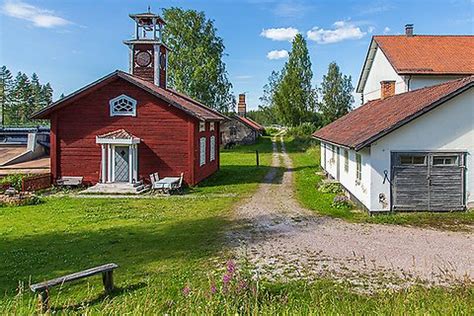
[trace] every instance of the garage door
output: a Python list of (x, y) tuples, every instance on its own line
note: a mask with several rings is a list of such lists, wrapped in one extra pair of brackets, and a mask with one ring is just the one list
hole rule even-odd
[(418, 210), (439, 211), (462, 210), (465, 208), (464, 196), (464, 153), (408, 153), (398, 152), (392, 154), (392, 188), (393, 210)]

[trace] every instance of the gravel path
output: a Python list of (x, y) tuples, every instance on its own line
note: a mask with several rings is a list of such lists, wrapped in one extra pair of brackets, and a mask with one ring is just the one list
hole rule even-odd
[(273, 141), (273, 155), (272, 166), (276, 167), (283, 163), (286, 169), (282, 177), (278, 173), (276, 168), (272, 168), (255, 194), (247, 201), (235, 209), (234, 218), (235, 225), (229, 233), (229, 243), (236, 251), (237, 256), (247, 258), (260, 276), (269, 279), (285, 280), (303, 277), (309, 279), (322, 276), (328, 276), (366, 287), (380, 287), (403, 286), (419, 281), (430, 284), (448, 284), (460, 281), (472, 280), (474, 273), (474, 256), (473, 235), (469, 233), (449, 232), (389, 225), (355, 224), (318, 215), (301, 207), (294, 197), (293, 186), (292, 161), (286, 153), (283, 142), (278, 143), (282, 151), (278, 151), (277, 144)]

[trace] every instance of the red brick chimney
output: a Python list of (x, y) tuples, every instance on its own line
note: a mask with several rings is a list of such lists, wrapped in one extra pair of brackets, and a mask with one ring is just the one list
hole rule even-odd
[(238, 109), (238, 115), (244, 117), (246, 116), (246, 98), (245, 94), (239, 94)]
[(395, 81), (391, 80), (380, 81), (381, 87), (381, 95), (380, 97), (382, 100), (395, 94)]

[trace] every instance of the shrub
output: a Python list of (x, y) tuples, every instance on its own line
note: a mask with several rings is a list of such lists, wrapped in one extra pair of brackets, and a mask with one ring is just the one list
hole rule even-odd
[(344, 195), (339, 195), (335, 196), (331, 205), (335, 208), (342, 209), (349, 208), (351, 205), (351, 203), (348, 197)]
[(271, 136), (276, 135), (279, 131), (280, 133), (280, 129), (279, 129), (275, 127), (266, 127), (265, 129), (264, 136)]
[(343, 192), (343, 190), (340, 184), (336, 182), (324, 182), (324, 181), (319, 185), (318, 190), (323, 193), (342, 194)]
[(291, 127), (287, 130), (287, 134), (288, 136), (297, 137), (309, 137), (317, 130), (317, 126), (313, 123), (309, 122), (306, 122), (299, 125), (300, 126)]
[(21, 191), (22, 187), (22, 179), (28, 175), (17, 173), (19, 174), (11, 174), (4, 177), (0, 179), (0, 186), (4, 187), (5, 185), (14, 187), (17, 191)]

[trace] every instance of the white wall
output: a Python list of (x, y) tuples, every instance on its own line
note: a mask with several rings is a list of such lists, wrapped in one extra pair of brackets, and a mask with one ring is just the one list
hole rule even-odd
[(408, 91), (403, 77), (399, 76), (394, 69), (380, 48), (377, 48), (376, 52), (374, 56), (374, 60), (370, 69), (365, 86), (363, 92), (364, 99), (364, 103), (368, 101), (380, 98), (381, 91), (380, 90), (380, 82), (386, 80), (395, 80), (395, 93), (397, 94), (402, 93)]
[[(325, 144), (326, 148), (326, 154), (324, 154), (324, 143), (321, 141), (321, 165), (334, 179), (338, 179), (338, 161), (339, 163), (339, 182), (359, 200), (363, 204), (370, 210), (370, 183), (371, 177), (370, 154), (370, 149), (366, 148), (360, 151), (362, 166), (362, 178), (359, 182), (356, 177), (356, 153), (354, 150), (348, 149), (349, 153), (349, 167), (347, 173), (344, 168), (345, 161), (344, 154), (345, 148), (339, 146), (339, 154), (337, 154), (337, 146), (329, 144)], [(325, 164), (324, 165), (324, 157), (325, 158)]]
[(433, 75), (412, 75), (410, 80), (408, 75), (406, 80), (409, 80), (409, 89), (410, 91), (418, 89), (443, 83), (449, 81), (458, 79), (464, 76), (455, 76)]
[[(466, 163), (466, 181), (467, 203), (474, 203), (474, 163), (473, 159), (474, 149), (474, 89), (472, 88), (459, 95), (420, 117), (396, 130), (371, 145), (371, 161), (372, 165), (371, 178), (371, 211), (389, 210), (390, 188), (388, 181), (383, 185), (384, 170), (390, 171), (391, 151), (419, 151), (454, 150), (467, 152)], [(383, 193), (387, 197), (388, 205), (382, 205), (379, 201), (379, 193)]]

